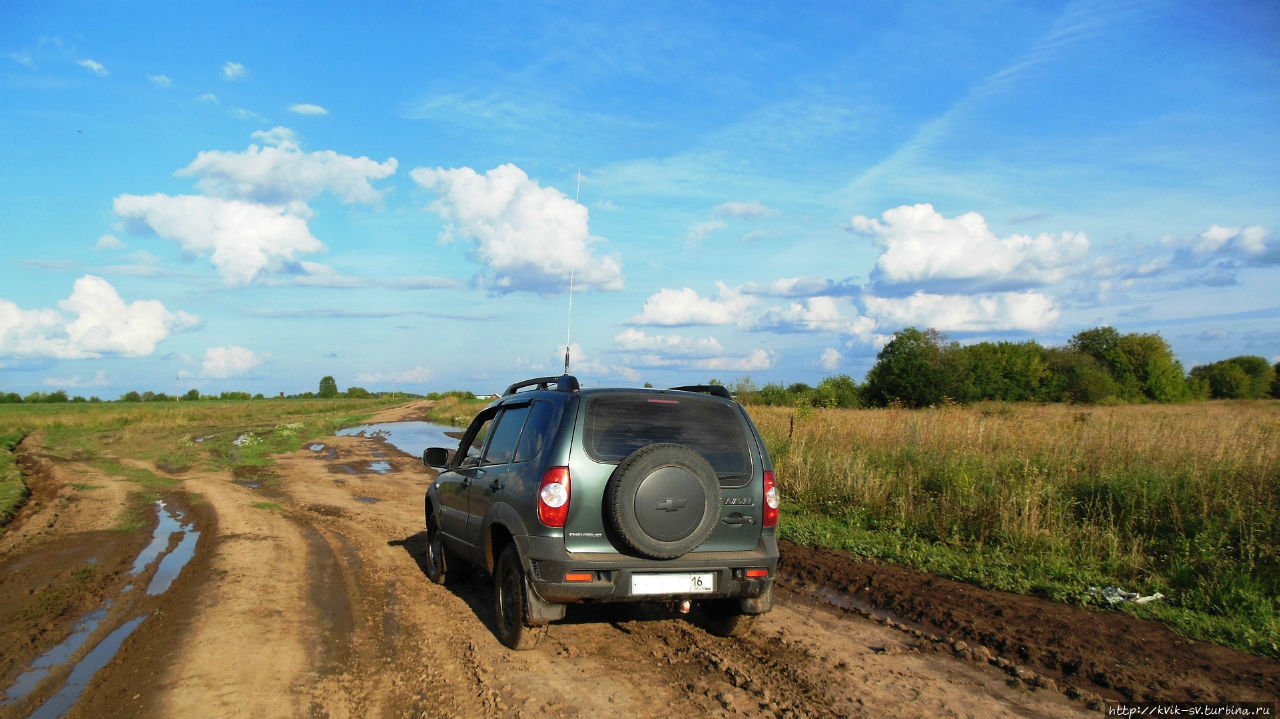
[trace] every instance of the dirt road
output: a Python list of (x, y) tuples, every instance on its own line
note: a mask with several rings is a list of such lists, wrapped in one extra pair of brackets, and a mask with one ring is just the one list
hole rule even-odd
[[(776, 606), (747, 638), (721, 639), (657, 606), (573, 607), (533, 652), (509, 652), (494, 636), (490, 583), (476, 572), (442, 587), (427, 581), (422, 570), (422, 497), (432, 473), (374, 438), (332, 436), (278, 460), (272, 474), (247, 483), (223, 472), (189, 472), (161, 510), (183, 529), (164, 540), (175, 557), (182, 539), (199, 532), (193, 555), (167, 589), (151, 593), (165, 560), (137, 569), (148, 535), (110, 531), (130, 509), (129, 484), (81, 465), (39, 461), (38, 446), (23, 459), (36, 496), (0, 543), (0, 677), (7, 688), (23, 677), (34, 688), (0, 706), (3, 716), (55, 715), (59, 694), (73, 716), (703, 716), (1071, 716), (1096, 710), (1102, 697), (1273, 700), (1280, 692), (1280, 665), (1179, 638), (1147, 623), (1004, 595), (786, 544)], [(96, 610), (102, 615), (82, 646), (32, 680), (33, 662), (75, 633)], [(1080, 658), (1091, 649), (1065, 637), (1121, 631), (1116, 652)], [(106, 655), (97, 674), (78, 680), (72, 665), (94, 651)], [(377, 421), (421, 418), (412, 404), (383, 414)], [(1152, 651), (1115, 659), (1134, 642)], [(84, 689), (67, 703), (66, 688), (78, 681)]]

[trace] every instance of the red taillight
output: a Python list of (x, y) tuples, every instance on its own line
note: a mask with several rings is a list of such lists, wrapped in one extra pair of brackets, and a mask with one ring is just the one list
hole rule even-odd
[(747, 569), (745, 572), (745, 578), (752, 579), (764, 578), (768, 576), (768, 569)]
[(764, 471), (764, 499), (762, 527), (775, 527), (777, 523), (779, 514), (780, 499), (773, 472)]
[(549, 527), (564, 527), (569, 509), (570, 489), (570, 478), (568, 466), (561, 466), (548, 468), (541, 479), (538, 495), (538, 518), (545, 525)]
[(564, 576), (564, 581), (569, 582), (590, 582), (594, 580), (594, 572), (566, 572)]

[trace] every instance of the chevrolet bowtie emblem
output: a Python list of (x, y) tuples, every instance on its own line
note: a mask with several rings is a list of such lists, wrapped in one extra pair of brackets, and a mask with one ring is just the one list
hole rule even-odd
[(657, 504), (655, 509), (669, 512), (673, 512), (679, 510), (687, 505), (687, 499), (683, 498), (666, 498)]

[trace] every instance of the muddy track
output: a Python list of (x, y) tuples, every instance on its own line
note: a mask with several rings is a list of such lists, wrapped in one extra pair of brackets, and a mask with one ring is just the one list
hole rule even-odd
[[(98, 636), (132, 619), (144, 618), (85, 689), (70, 716), (601, 716), (743, 715), (814, 716), (1060, 716), (1089, 713), (1104, 698), (1168, 698), (1276, 699), (1278, 664), (1177, 638), (1147, 646), (1144, 633), (1165, 630), (1121, 615), (1102, 615), (1006, 595), (827, 552), (785, 545), (776, 607), (743, 639), (717, 638), (657, 605), (571, 607), (534, 651), (510, 652), (494, 637), (491, 589), (487, 577), (474, 571), (439, 587), (423, 574), (422, 497), (431, 475), (419, 462), (367, 437), (334, 437), (277, 460), (272, 480), (253, 490), (226, 473), (190, 472), (170, 499), (202, 533), (195, 555), (168, 591), (131, 606), (117, 598)], [(17, 617), (40, 586), (94, 559), (97, 569), (59, 613), (0, 629), (1, 677), (9, 687), (34, 656), (63, 640), (80, 616), (119, 594), (142, 541), (127, 533), (107, 532), (127, 506), (129, 485), (73, 464), (47, 464), (34, 508), (0, 542), (0, 611)], [(26, 716), (55, 692), (58, 669), (23, 700), (0, 706), (0, 716)], [(1112, 653), (1063, 637), (1117, 632)], [(87, 481), (102, 488), (89, 492), (69, 488)], [(374, 461), (391, 465), (386, 475), (369, 469)], [(406, 419), (413, 407), (379, 419)]]

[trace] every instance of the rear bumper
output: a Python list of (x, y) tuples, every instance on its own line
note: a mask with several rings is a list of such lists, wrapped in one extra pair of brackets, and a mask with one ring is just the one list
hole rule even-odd
[[(651, 560), (619, 554), (572, 553), (565, 551), (563, 538), (522, 537), (517, 540), (530, 584), (539, 597), (548, 602), (565, 603), (590, 601), (601, 602), (617, 602), (672, 599), (756, 598), (765, 595), (775, 576), (778, 557), (776, 537), (771, 534), (762, 537), (754, 550), (740, 552), (713, 552), (691, 553), (674, 560)], [(633, 576), (638, 574), (707, 572), (713, 576), (713, 590), (709, 592), (679, 592), (667, 594), (636, 594), (633, 590)], [(565, 581), (566, 574), (590, 572), (591, 581)], [(748, 569), (767, 570), (764, 576), (747, 578)]]

